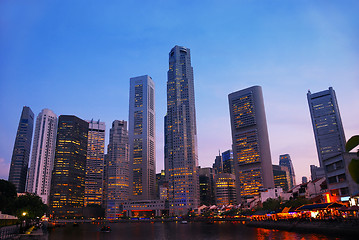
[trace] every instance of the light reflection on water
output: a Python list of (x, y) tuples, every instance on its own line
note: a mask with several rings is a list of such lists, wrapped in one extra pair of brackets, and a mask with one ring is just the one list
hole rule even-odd
[(109, 225), (113, 231), (109, 233), (103, 233), (99, 231), (102, 225), (86, 223), (81, 224), (77, 227), (73, 227), (71, 223), (61, 228), (56, 228), (50, 231), (48, 236), (48, 240), (105, 240), (120, 239), (118, 240), (129, 239), (133, 240), (142, 239), (155, 239), (164, 240), (169, 239), (174, 240), (179, 239), (183, 240), (190, 239), (200, 240), (204, 239), (209, 240), (215, 239), (224, 240), (240, 239), (247, 240), (265, 240), (269, 239), (280, 240), (303, 240), (301, 239), (317, 240), (321, 239), (328, 240), (333, 240), (338, 238), (317, 234), (300, 233), (247, 227), (239, 222), (216, 222), (212, 224), (201, 222), (190, 222), (187, 224), (182, 224), (178, 222), (170, 222), (166, 223), (157, 222), (153, 223), (110, 223)]

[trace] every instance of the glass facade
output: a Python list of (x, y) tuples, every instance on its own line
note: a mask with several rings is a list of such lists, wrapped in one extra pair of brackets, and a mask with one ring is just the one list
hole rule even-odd
[(54, 165), (52, 175), (50, 201), (50, 215), (55, 218), (66, 218), (81, 217), (84, 204), (85, 182), (87, 153), (88, 135), (88, 131), (89, 123), (75, 116), (67, 115), (60, 115), (58, 121), (58, 125), (56, 145)]
[(9, 173), (9, 177), (8, 180), (15, 185), (17, 192), (21, 193), (25, 192), (27, 174), (30, 155), (31, 145), (33, 130), (34, 119), (34, 115), (30, 108), (24, 105), (22, 112), (19, 123), (15, 140), (11, 162)]
[(135, 77), (130, 79), (129, 119), (129, 127), (130, 169), (130, 191), (131, 199), (136, 200), (146, 200), (155, 199), (156, 192), (155, 185), (155, 176), (156, 176), (155, 161), (155, 98), (154, 83), (150, 76), (145, 75), (143, 76)]
[(116, 219), (122, 215), (123, 210), (122, 206), (124, 202), (128, 200), (129, 194), (129, 151), (128, 140), (127, 121), (122, 121), (116, 120), (112, 123), (112, 127), (110, 130), (110, 139), (107, 152), (106, 163), (107, 188), (106, 189), (107, 193), (106, 206), (106, 218), (112, 219)]
[(94, 204), (102, 206), (103, 202), (103, 189), (104, 167), (104, 158), (105, 136), (105, 131), (106, 127), (104, 122), (90, 120), (89, 123), (88, 140), (87, 156), (86, 167), (85, 190), (85, 201), (84, 203), (85, 207), (90, 204)]
[(198, 166), (197, 141), (196, 118), (195, 108), (194, 89), (193, 69), (191, 65), (190, 49), (184, 47), (176, 46), (169, 52), (169, 65), (167, 87), (167, 114), (165, 118), (165, 166), (166, 174), (169, 184), (169, 192), (170, 214), (185, 214), (191, 209), (198, 207), (199, 203), (199, 189), (197, 168)]
[(229, 104), (231, 121), (232, 137), (233, 159), (236, 179), (237, 195), (237, 201), (241, 202), (259, 195), (262, 189), (274, 187), (274, 184), (267, 128), (261, 87), (255, 86), (229, 94)]

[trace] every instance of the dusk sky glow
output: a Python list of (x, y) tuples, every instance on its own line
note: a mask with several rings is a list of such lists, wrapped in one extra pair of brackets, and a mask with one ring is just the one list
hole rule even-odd
[(319, 165), (306, 95), (309, 89), (312, 93), (333, 88), (336, 93), (346, 138), (359, 133), (359, 110), (355, 103), (359, 90), (359, 1), (313, 1), (309, 0), (295, 1), (276, 0), (204, 1), (84, 1), (20, 1), (2, 0), (0, 6), (0, 177), (7, 180), (12, 152), (22, 107), (29, 106), (37, 117), (43, 108), (48, 108), (58, 115), (75, 115), (85, 120), (92, 119), (106, 122), (106, 149), (108, 142), (108, 133), (113, 120), (128, 120), (130, 78), (143, 75), (150, 75), (155, 83), (156, 101), (157, 172), (164, 168), (163, 150), (164, 140), (164, 116), (166, 112), (166, 88), (169, 52), (176, 44), (190, 48), (194, 73), (199, 161), (201, 167), (211, 167), (217, 154), (232, 148), (228, 101), (228, 94), (255, 85), (262, 85), (273, 164), (278, 164), (280, 154), (290, 153), (296, 175), (297, 183), (301, 182), (301, 176), (307, 176), (310, 180), (309, 165)]

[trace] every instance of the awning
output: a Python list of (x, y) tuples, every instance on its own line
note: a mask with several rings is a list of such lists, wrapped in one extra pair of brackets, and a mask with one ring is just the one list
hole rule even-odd
[(296, 211), (304, 211), (319, 210), (335, 208), (338, 208), (344, 206), (344, 205), (337, 203), (323, 203), (319, 204), (312, 204), (304, 205), (296, 209)]

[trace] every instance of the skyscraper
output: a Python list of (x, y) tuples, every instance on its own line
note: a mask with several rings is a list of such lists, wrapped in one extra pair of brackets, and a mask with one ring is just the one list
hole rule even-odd
[(136, 77), (130, 79), (129, 119), (129, 138), (130, 160), (130, 197), (134, 200), (147, 200), (154, 199), (156, 194), (155, 184), (156, 178), (155, 149), (155, 89), (153, 80), (149, 76), (145, 75), (145, 76)]
[(345, 153), (345, 146), (346, 142), (338, 104), (335, 92), (332, 87), (327, 90), (312, 94), (309, 90), (307, 95), (315, 139), (320, 166), (320, 167), (324, 169), (327, 182), (330, 192), (332, 200), (337, 201), (342, 197), (346, 197), (357, 194), (359, 190), (359, 185), (353, 181), (348, 171), (348, 166), (351, 159), (350, 153)]
[(56, 218), (70, 218), (82, 216), (84, 203), (85, 181), (88, 137), (88, 131), (89, 123), (73, 115), (60, 115), (58, 121), (58, 125), (56, 145), (54, 165), (52, 173), (51, 189), (50, 194), (50, 215)]
[(128, 200), (129, 196), (129, 155), (128, 138), (127, 121), (122, 121), (116, 120), (112, 123), (112, 127), (110, 130), (110, 137), (107, 154), (107, 167), (106, 165), (107, 173), (106, 171), (107, 179), (107, 196), (106, 217), (110, 219), (115, 219), (119, 217), (123, 211), (123, 202)]
[(31, 163), (29, 171), (29, 176), (27, 182), (27, 192), (34, 193), (41, 197), (43, 202), (48, 205), (48, 203), (50, 192), (52, 171), (54, 162), (56, 141), (57, 125), (57, 117), (51, 110), (47, 109), (43, 109), (37, 117), (35, 129), (34, 140), (32, 150)]
[(169, 197), (170, 213), (181, 214), (186, 214), (188, 210), (196, 208), (199, 204), (199, 187), (197, 169), (198, 164), (197, 143), (196, 116), (195, 105), (194, 86), (193, 69), (191, 65), (190, 49), (176, 45), (169, 53), (169, 65), (167, 87), (167, 113), (165, 119), (165, 169), (169, 184)]
[(223, 164), (222, 157), (220, 153), (220, 151), (218, 156), (216, 156), (214, 164), (212, 166), (216, 174), (221, 173), (223, 173)]
[(284, 166), (288, 168), (289, 173), (290, 183), (288, 187), (289, 189), (293, 188), (296, 184), (295, 174), (293, 166), (290, 155), (288, 154), (282, 154), (284, 155), (280, 155), (279, 160), (279, 166)]
[(104, 162), (105, 133), (106, 126), (104, 122), (96, 121), (90, 120), (92, 121), (88, 121), (89, 125), (88, 138), (87, 157), (86, 166), (85, 189), (85, 194), (84, 205), (86, 206), (89, 204), (96, 204), (101, 206), (103, 202), (103, 196)]
[(241, 202), (246, 199), (259, 195), (259, 190), (265, 188), (274, 188), (274, 183), (268, 133), (262, 91), (261, 86), (254, 86), (249, 88), (229, 94), (229, 104), (231, 124), (233, 145), (232, 145), (236, 179), (237, 193), (237, 201)]
[(214, 179), (215, 183), (215, 198), (217, 206), (236, 204), (236, 192), (235, 175), (228, 173), (220, 173), (215, 175)]
[(229, 173), (233, 174), (235, 173), (234, 166), (233, 158), (233, 154), (232, 150), (228, 150), (222, 153), (223, 168), (223, 172), (225, 173)]
[(273, 169), (274, 183), (276, 188), (279, 187), (285, 192), (289, 190), (290, 182), (290, 177), (288, 168), (285, 166), (276, 165), (272, 165)]
[(329, 158), (341, 153), (345, 152), (345, 145), (346, 141), (345, 139), (343, 127), (340, 115), (339, 108), (336, 97), (335, 92), (331, 86), (328, 90), (323, 91), (316, 93), (312, 93), (308, 91), (307, 95), (315, 139), (319, 161), (320, 163), (320, 167), (324, 167), (324, 161)]
[(34, 115), (30, 108), (31, 107), (24, 106), (22, 112), (19, 123), (14, 145), (10, 168), (9, 172), (9, 176), (8, 180), (14, 184), (18, 193), (23, 193), (25, 190), (27, 174), (29, 160), (31, 147), (32, 135), (33, 131)]

